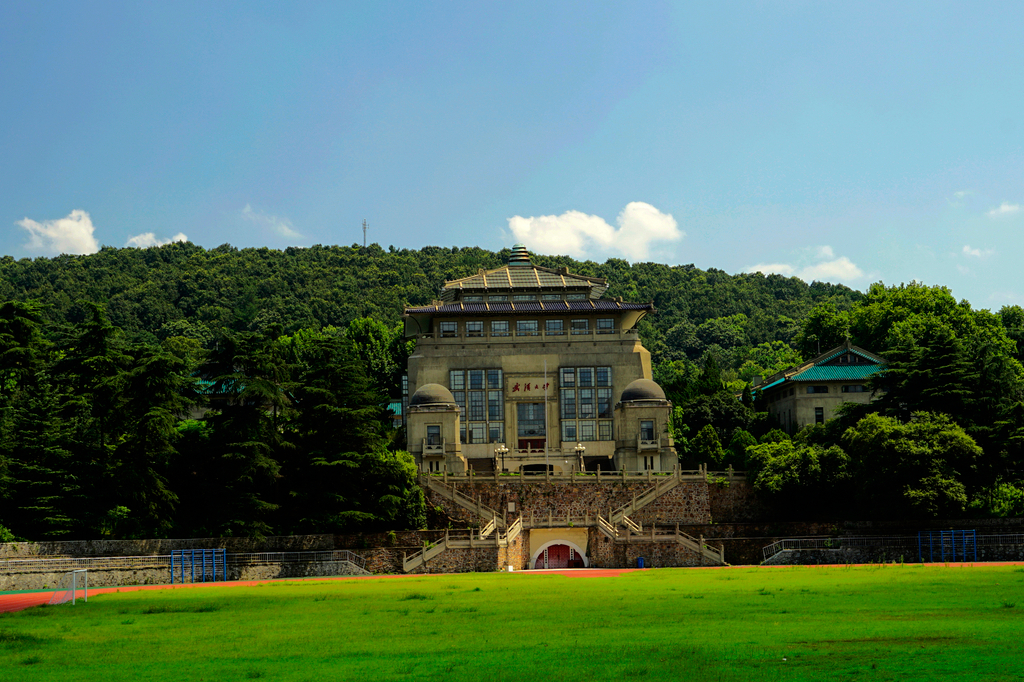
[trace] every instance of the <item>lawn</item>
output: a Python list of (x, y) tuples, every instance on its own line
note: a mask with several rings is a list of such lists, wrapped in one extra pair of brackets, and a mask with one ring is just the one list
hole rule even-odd
[(0, 616), (0, 680), (439, 680), (671, 680), (1020, 680), (1024, 679), (1024, 567), (863, 566), (859, 567), (750, 567), (714, 570), (660, 569), (608, 577), (566, 577), (549, 574), (465, 574), (372, 580), (275, 582), (259, 586), (128, 592), (96, 596), (76, 606), (43, 607)]

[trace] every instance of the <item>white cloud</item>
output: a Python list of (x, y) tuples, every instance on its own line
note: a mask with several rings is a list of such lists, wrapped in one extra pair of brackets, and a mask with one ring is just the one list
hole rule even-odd
[(548, 253), (568, 255), (579, 258), (588, 257), (592, 251), (607, 252), (616, 252), (633, 261), (647, 260), (653, 242), (677, 241), (685, 236), (672, 215), (662, 213), (651, 205), (644, 202), (630, 202), (617, 217), (618, 230), (611, 226), (601, 217), (576, 211), (568, 211), (560, 215), (551, 215), (525, 218), (518, 215), (508, 219), (509, 226), (514, 237), (532, 250)]
[(964, 245), (962, 251), (965, 256), (980, 258), (989, 256), (995, 253), (993, 249), (984, 249), (972, 248), (968, 245)]
[(26, 218), (15, 223), (30, 233), (29, 241), (24, 245), (27, 250), (42, 254), (91, 254), (99, 251), (99, 245), (93, 234), (95, 229), (88, 213), (77, 209), (64, 218), (39, 222)]
[(290, 220), (277, 216), (269, 214), (261, 210), (255, 210), (248, 203), (241, 211), (241, 217), (246, 220), (254, 223), (270, 230), (286, 238), (302, 238), (301, 234), (295, 230)]
[(815, 280), (848, 283), (863, 279), (866, 274), (846, 256), (835, 257), (833, 249), (829, 246), (819, 246), (809, 250), (813, 255), (813, 259), (818, 261), (802, 266), (797, 266), (785, 263), (772, 263), (760, 264), (745, 268), (743, 272), (759, 272), (767, 274), (778, 274), (786, 276), (796, 276), (805, 281), (810, 282)]
[(1011, 204), (1007, 202), (1003, 202), (999, 207), (991, 210), (987, 214), (991, 217), (997, 217), (1003, 215), (1012, 214), (1018, 212), (1021, 208), (1019, 204)]
[(127, 240), (126, 247), (147, 248), (157, 246), (162, 246), (174, 242), (186, 242), (188, 239), (184, 233), (178, 233), (169, 239), (163, 240), (157, 239), (153, 232), (147, 232), (132, 237)]
[(843, 256), (833, 260), (812, 265), (801, 269), (798, 276), (805, 281), (848, 281), (860, 279), (864, 276), (864, 272), (847, 258)]
[(790, 264), (778, 263), (773, 263), (769, 264), (757, 264), (744, 269), (743, 272), (758, 272), (766, 274), (778, 274), (788, 276), (795, 274), (796, 268)]
[(970, 268), (967, 267), (961, 264), (956, 264), (956, 268), (961, 274), (966, 275), (970, 274), (971, 272)]

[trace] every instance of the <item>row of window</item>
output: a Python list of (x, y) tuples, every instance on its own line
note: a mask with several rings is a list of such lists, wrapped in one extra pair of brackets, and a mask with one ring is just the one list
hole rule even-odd
[[(588, 300), (588, 294), (584, 293), (567, 293), (565, 294), (543, 294), (539, 295), (533, 294), (516, 294), (511, 296), (512, 302), (531, 302), (539, 300), (546, 302), (551, 302), (565, 300)], [(484, 302), (485, 297), (482, 295), (463, 295), (460, 300), (463, 302), (471, 302), (475, 303)], [(508, 295), (490, 295), (486, 297), (487, 302), (507, 302), (511, 299)]]
[[(566, 442), (580, 442), (609, 441), (613, 440), (613, 422), (609, 420), (562, 421), (561, 432), (561, 441)], [(486, 424), (480, 423), (462, 424), (460, 431), (460, 441), (464, 444), (505, 443), (503, 425), (499, 423)], [(542, 419), (526, 418), (519, 421), (519, 438), (542, 438), (546, 435)], [(640, 423), (640, 439), (648, 441), (655, 440), (654, 421), (645, 420)], [(439, 425), (427, 425), (427, 445), (441, 445), (441, 433)], [(526, 413), (523, 417), (531, 417)]]
[(613, 440), (613, 421), (574, 420), (561, 422), (562, 441), (568, 442), (605, 441)]
[[(544, 336), (582, 335), (591, 333), (590, 319), (569, 319), (569, 328), (565, 327), (566, 319), (549, 319), (544, 321)], [(541, 328), (538, 320), (517, 320), (515, 324), (515, 332), (517, 336), (537, 336), (541, 334)], [(511, 336), (510, 322), (506, 320), (495, 320), (490, 322), (490, 337), (504, 337)], [(465, 321), (465, 336), (470, 337), (485, 337), (485, 321)], [(458, 336), (458, 323), (454, 321), (443, 321), (439, 323), (439, 335), (444, 338), (454, 338)], [(614, 318), (600, 318), (595, 321), (594, 331), (598, 334), (610, 334), (615, 332)]]
[[(842, 385), (839, 392), (846, 393), (861, 393), (868, 392), (868, 387), (864, 385)], [(806, 387), (806, 394), (826, 394), (830, 393), (830, 387), (827, 385), (815, 385)], [(770, 402), (793, 396), (795, 392), (794, 387), (786, 390), (781, 391), (776, 397), (770, 398)]]

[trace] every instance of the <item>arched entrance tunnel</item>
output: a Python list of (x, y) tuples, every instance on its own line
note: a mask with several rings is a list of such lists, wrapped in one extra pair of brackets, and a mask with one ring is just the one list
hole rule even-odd
[(586, 528), (570, 528), (556, 529), (534, 529), (530, 531), (530, 558), (527, 568), (532, 569), (542, 569), (581, 568), (588, 567), (590, 563), (587, 553), (588, 535)]
[(534, 563), (533, 568), (537, 569), (550, 568), (582, 568), (587, 565), (586, 556), (577, 552), (574, 548), (564, 544), (554, 544), (547, 547), (539, 554)]

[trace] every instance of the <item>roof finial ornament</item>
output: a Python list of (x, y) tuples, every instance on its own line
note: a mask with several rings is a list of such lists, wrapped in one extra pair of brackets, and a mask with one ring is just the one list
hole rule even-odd
[(513, 246), (509, 262), (509, 266), (527, 266), (531, 265), (529, 253), (524, 245), (520, 243), (518, 243)]

